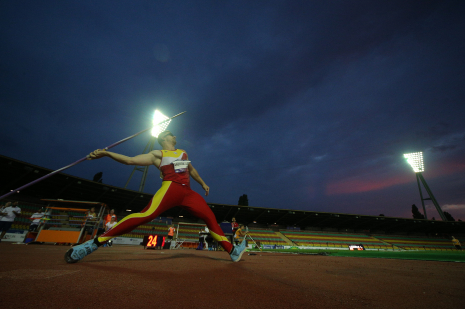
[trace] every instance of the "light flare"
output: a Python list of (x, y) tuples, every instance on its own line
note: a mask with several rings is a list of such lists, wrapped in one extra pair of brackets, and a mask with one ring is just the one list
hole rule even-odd
[(424, 169), (423, 156), (422, 152), (418, 152), (414, 153), (404, 154), (404, 158), (406, 158), (408, 163), (411, 165), (415, 173), (424, 172)]
[(152, 137), (153, 135), (156, 139), (160, 133), (166, 130), (171, 121), (172, 120), (168, 117), (164, 115), (159, 111), (157, 110), (156, 109), (153, 118), (153, 125), (154, 125), (151, 131)]

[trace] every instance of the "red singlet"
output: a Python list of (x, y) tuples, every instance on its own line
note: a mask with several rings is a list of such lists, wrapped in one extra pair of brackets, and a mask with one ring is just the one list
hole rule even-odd
[(175, 150), (161, 150), (162, 154), (162, 159), (159, 168), (163, 176), (163, 181), (172, 181), (181, 184), (189, 186), (190, 182), (190, 176), (188, 168), (189, 161), (187, 161), (187, 154), (181, 150), (177, 149)]

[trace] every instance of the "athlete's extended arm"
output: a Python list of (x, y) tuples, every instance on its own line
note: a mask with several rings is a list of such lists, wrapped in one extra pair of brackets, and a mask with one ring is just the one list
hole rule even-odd
[(196, 169), (193, 167), (191, 163), (189, 163), (188, 167), (190, 175), (194, 180), (200, 184), (205, 191), (205, 195), (208, 196), (209, 192), (209, 185), (208, 187), (200, 176)]
[(118, 162), (127, 165), (132, 165), (147, 166), (155, 164), (158, 158), (161, 158), (161, 151), (155, 150), (151, 152), (146, 154), (142, 154), (134, 157), (130, 157), (120, 154), (103, 150), (98, 149), (88, 155), (90, 159), (98, 159), (105, 156), (109, 157)]

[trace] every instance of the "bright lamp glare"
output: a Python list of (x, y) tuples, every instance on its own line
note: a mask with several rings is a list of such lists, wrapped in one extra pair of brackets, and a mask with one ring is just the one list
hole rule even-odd
[(151, 132), (152, 136), (157, 137), (162, 132), (166, 130), (171, 121), (171, 120), (166, 121), (161, 124), (159, 123), (165, 120), (169, 119), (170, 118), (166, 116), (157, 110), (156, 109), (154, 115), (153, 119), (153, 123), (154, 127), (153, 127)]
[(424, 172), (424, 170), (423, 157), (422, 152), (418, 152), (414, 153), (404, 154), (404, 158), (406, 158), (408, 163), (411, 165), (415, 173)]

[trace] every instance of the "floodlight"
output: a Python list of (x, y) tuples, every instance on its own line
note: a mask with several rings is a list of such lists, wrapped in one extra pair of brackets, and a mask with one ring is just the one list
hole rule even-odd
[(153, 118), (153, 125), (154, 125), (151, 131), (152, 137), (153, 135), (156, 139), (160, 133), (166, 130), (171, 121), (172, 120), (168, 117), (164, 115), (159, 111), (157, 110), (156, 109)]
[[(447, 219), (444, 214), (444, 213), (439, 205), (427, 183), (422, 174), (424, 171), (423, 155), (422, 152), (412, 153), (404, 154), (404, 158), (406, 158), (407, 162), (411, 165), (415, 173), (417, 181), (418, 187), (423, 208), (424, 214), (425, 219), (427, 219), (426, 210), (424, 200), (431, 200), (436, 208), (443, 221), (447, 221)], [(423, 198), (423, 195), (420, 183), (422, 183), (429, 196), (428, 198)]]
[(404, 158), (406, 158), (408, 163), (411, 165), (415, 173), (417, 173), (424, 172), (424, 168), (423, 157), (422, 152), (418, 152), (414, 153), (404, 154)]

